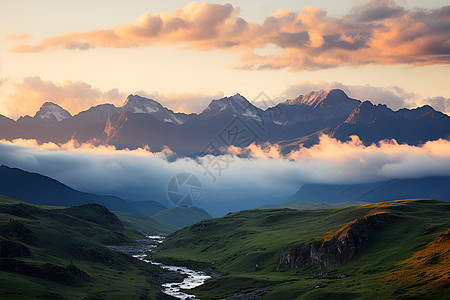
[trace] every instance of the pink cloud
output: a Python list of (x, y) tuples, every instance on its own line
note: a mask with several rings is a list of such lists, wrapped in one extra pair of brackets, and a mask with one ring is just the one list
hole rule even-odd
[(97, 104), (107, 102), (115, 104), (121, 104), (127, 96), (116, 88), (106, 92), (101, 91), (100, 89), (82, 81), (74, 81), (67, 80), (57, 83), (50, 81), (43, 80), (38, 76), (24, 78), (21, 82), (13, 84), (13, 92), (4, 99), (10, 117), (17, 117), (26, 114), (34, 115), (34, 114), (46, 100), (58, 104), (73, 114)]
[[(82, 50), (98, 47), (147, 47), (159, 44), (181, 44), (187, 47), (206, 51), (214, 49), (225, 49), (242, 52), (240, 69), (271, 69), (288, 68), (293, 71), (308, 69), (319, 69), (370, 64), (392, 65), (397, 64), (428, 65), (449, 63), (450, 41), (447, 28), (450, 11), (450, 5), (428, 10), (422, 9), (409, 10), (399, 6), (392, 0), (371, 0), (363, 4), (358, 4), (346, 15), (339, 17), (328, 16), (326, 11), (308, 5), (298, 12), (280, 9), (266, 18), (263, 23), (249, 22), (239, 16), (239, 8), (228, 4), (214, 4), (203, 2), (193, 2), (182, 8), (174, 11), (153, 14), (145, 13), (138, 17), (135, 23), (118, 25), (108, 29), (96, 29), (85, 32), (69, 32), (64, 35), (49, 37), (36, 44), (22, 44), (12, 50), (18, 52), (36, 52), (61, 49)], [(266, 55), (257, 55), (254, 50), (267, 45), (275, 45), (282, 50), (280, 54)]]
[[(47, 101), (56, 103), (69, 111), (72, 115), (96, 105), (104, 103), (109, 103), (119, 106), (123, 104), (129, 94), (116, 88), (107, 91), (103, 91), (99, 88), (82, 81), (75, 81), (66, 80), (59, 82), (54, 82), (42, 79), (38, 76), (24, 78), (21, 82), (13, 82), (5, 78), (0, 78), (0, 86), (4, 84), (10, 86), (11, 93), (5, 92), (1, 94), (3, 100), (0, 106), (0, 113), (8, 116), (14, 118), (25, 115), (34, 115), (43, 103)], [(184, 92), (178, 93), (167, 93), (139, 91), (135, 91), (134, 94), (149, 98), (159, 102), (163, 105), (177, 112), (192, 113), (194, 112), (199, 113), (210, 103), (212, 99), (222, 98), (224, 96), (223, 92), (219, 92), (212, 94)]]
[(28, 33), (25, 33), (21, 34), (12, 34), (7, 37), (6, 40), (10, 41), (14, 41), (25, 40), (31, 39), (30, 35)]

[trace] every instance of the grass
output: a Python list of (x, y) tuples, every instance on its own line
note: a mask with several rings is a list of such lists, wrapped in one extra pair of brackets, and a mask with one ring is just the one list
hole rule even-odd
[(175, 227), (169, 224), (161, 223), (150, 217), (140, 214), (135, 213), (119, 212), (114, 212), (124, 224), (129, 226), (141, 232), (149, 235), (152, 234), (167, 234), (176, 231)]
[(213, 218), (204, 210), (194, 206), (189, 207), (176, 207), (164, 210), (157, 213), (151, 217), (146, 216), (141, 214), (120, 212), (115, 212), (122, 222), (135, 229), (146, 234), (165, 234), (170, 233), (182, 228), (193, 224), (205, 219)]
[[(152, 265), (135, 259), (124, 254), (107, 249), (104, 245), (132, 244), (136, 239), (142, 238), (141, 234), (130, 228), (122, 225), (115, 215), (98, 205), (86, 205), (69, 208), (55, 208), (28, 204), (9, 198), (0, 196), (0, 242), (12, 247), (8, 247), (8, 253), (1, 252), (0, 263), (0, 299), (114, 299), (122, 298), (131, 299), (156, 299), (165, 297), (160, 291), (160, 286), (152, 279), (153, 275), (161, 273), (160, 269)], [(30, 255), (23, 256), (19, 249), (27, 248)]]
[(261, 209), (285, 208), (295, 209), (302, 210), (323, 209), (330, 208), (340, 208), (350, 206), (359, 206), (363, 205), (368, 204), (367, 202), (353, 201), (345, 201), (347, 202), (331, 203), (309, 202), (287, 202), (275, 205), (266, 205), (261, 207)]
[[(264, 287), (268, 288), (263, 294), (263, 299), (362, 299), (379, 299), (409, 297), (441, 297), (450, 291), (448, 280), (450, 265), (448, 259), (449, 243), (438, 243), (435, 239), (450, 228), (450, 203), (432, 200), (403, 200), (392, 202), (334, 209), (305, 210), (277, 209), (251, 210), (235, 213), (219, 218), (206, 220), (171, 234), (159, 248), (153, 258), (160, 261), (184, 263), (203, 269), (208, 266), (222, 275), (191, 291), (199, 297), (206, 299), (219, 299), (240, 292)], [(328, 235), (336, 235), (340, 229), (369, 213), (382, 212), (396, 217), (398, 221), (376, 232), (371, 246), (348, 262), (333, 270), (319, 270), (314, 266), (306, 266), (281, 272), (277, 270), (278, 259), (287, 249), (315, 240), (322, 240)], [(412, 276), (422, 267), (425, 262), (439, 262), (440, 268), (428, 263), (427, 279)], [(410, 280), (402, 281), (398, 272), (408, 272)], [(319, 272), (328, 272), (329, 274), (309, 279)], [(347, 275), (343, 278), (336, 278), (343, 274)]]

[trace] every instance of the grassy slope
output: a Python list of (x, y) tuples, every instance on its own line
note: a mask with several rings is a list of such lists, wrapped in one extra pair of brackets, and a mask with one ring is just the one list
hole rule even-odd
[(137, 230), (146, 234), (157, 234), (161, 233), (165, 234), (170, 233), (176, 231), (175, 227), (174, 227), (169, 224), (160, 223), (152, 218), (141, 214), (121, 212), (114, 212), (124, 224), (129, 226)]
[(161, 211), (150, 217), (140, 214), (119, 212), (115, 212), (122, 221), (129, 226), (141, 232), (148, 234), (165, 234), (170, 233), (182, 228), (196, 223), (205, 219), (213, 218), (203, 209), (196, 207), (175, 207)]
[(158, 222), (168, 225), (176, 229), (180, 229), (206, 219), (213, 218), (210, 214), (204, 210), (195, 206), (187, 207), (178, 206), (165, 210), (159, 212), (151, 217)]
[(304, 210), (318, 209), (335, 208), (340, 208), (350, 206), (359, 206), (367, 204), (369, 204), (368, 202), (350, 201), (345, 201), (347, 202), (333, 203), (308, 202), (287, 202), (275, 205), (266, 205), (261, 207), (261, 209), (285, 208)]
[[(302, 211), (286, 209), (251, 210), (235, 213), (216, 219), (206, 220), (172, 234), (160, 247), (155, 257), (157, 260), (187, 263), (201, 267), (212, 266), (223, 275), (194, 290), (200, 298), (215, 299), (232, 295), (236, 292), (263, 287), (270, 287), (264, 294), (264, 299), (311, 299), (386, 298), (404, 295), (413, 297), (424, 296), (420, 293), (432, 293), (432, 298), (444, 297), (445, 293), (450, 292), (447, 275), (440, 273), (434, 276), (447, 276), (447, 285), (440, 285), (441, 289), (433, 290), (424, 289), (425, 282), (403, 282), (390, 277), (392, 272), (401, 271), (405, 260), (413, 256), (415, 252), (423, 250), (439, 234), (444, 232), (450, 228), (450, 203), (431, 200), (397, 201), (393, 205), (377, 204), (336, 209), (306, 210)], [(375, 208), (383, 207), (387, 213), (399, 216), (400, 220), (377, 233), (371, 247), (340, 267), (330, 271), (328, 275), (312, 279), (306, 278), (320, 272), (315, 267), (311, 266), (280, 272), (276, 270), (279, 257), (288, 247), (301, 244), (318, 238), (345, 225)], [(336, 279), (339, 274), (347, 274), (346, 278)]]
[[(0, 298), (45, 299), (89, 299), (100, 298), (112, 299), (125, 298), (130, 299), (147, 298), (156, 299), (162, 296), (159, 287), (156, 283), (148, 280), (154, 274), (161, 273), (160, 269), (117, 252), (108, 249), (102, 245), (130, 244), (142, 236), (130, 228), (122, 226), (116, 217), (95, 206), (66, 208), (55, 208), (28, 204), (9, 198), (0, 196), (0, 243), (13, 243), (17, 247), (27, 247), (32, 255), (20, 257), (16, 255), (0, 258)], [(70, 264), (89, 274), (88, 281), (63, 269), (57, 274), (58, 267), (66, 268)], [(16, 265), (24, 263), (29, 271), (19, 272), (5, 270), (5, 266), (12, 261)], [(23, 225), (26, 229), (20, 229)]]

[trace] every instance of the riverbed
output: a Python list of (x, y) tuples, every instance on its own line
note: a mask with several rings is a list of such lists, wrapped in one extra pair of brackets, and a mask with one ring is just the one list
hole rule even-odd
[(153, 251), (164, 240), (164, 236), (154, 235), (138, 241), (140, 244), (136, 246), (108, 246), (108, 248), (128, 254), (136, 258), (155, 265), (163, 269), (178, 273), (185, 278), (180, 282), (170, 282), (162, 284), (164, 288), (161, 292), (179, 299), (198, 299), (193, 295), (182, 292), (181, 289), (192, 289), (201, 285), (207, 280), (212, 277), (200, 271), (195, 271), (182, 266), (174, 266), (166, 265), (148, 260), (146, 258), (149, 252)]

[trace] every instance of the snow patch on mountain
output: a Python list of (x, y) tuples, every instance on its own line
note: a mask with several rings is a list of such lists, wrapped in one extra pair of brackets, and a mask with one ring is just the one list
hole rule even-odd
[(325, 90), (321, 89), (323, 90), (315, 91), (311, 92), (306, 95), (302, 95), (296, 98), (291, 100), (287, 100), (285, 103), (289, 105), (304, 105), (312, 107), (317, 107), (324, 99), (328, 95), (329, 91)]
[(50, 102), (45, 102), (41, 107), (37, 113), (35, 114), (34, 118), (38, 118), (46, 120), (50, 120), (54, 117), (58, 122), (71, 117), (72, 116), (69, 112), (58, 105), (54, 103)]
[(135, 95), (129, 95), (123, 106), (118, 109), (133, 113), (141, 113), (150, 114), (159, 120), (168, 123), (183, 124), (187, 120), (187, 116), (182, 114), (176, 114), (171, 110), (164, 107), (158, 102), (151, 99), (146, 98)]

